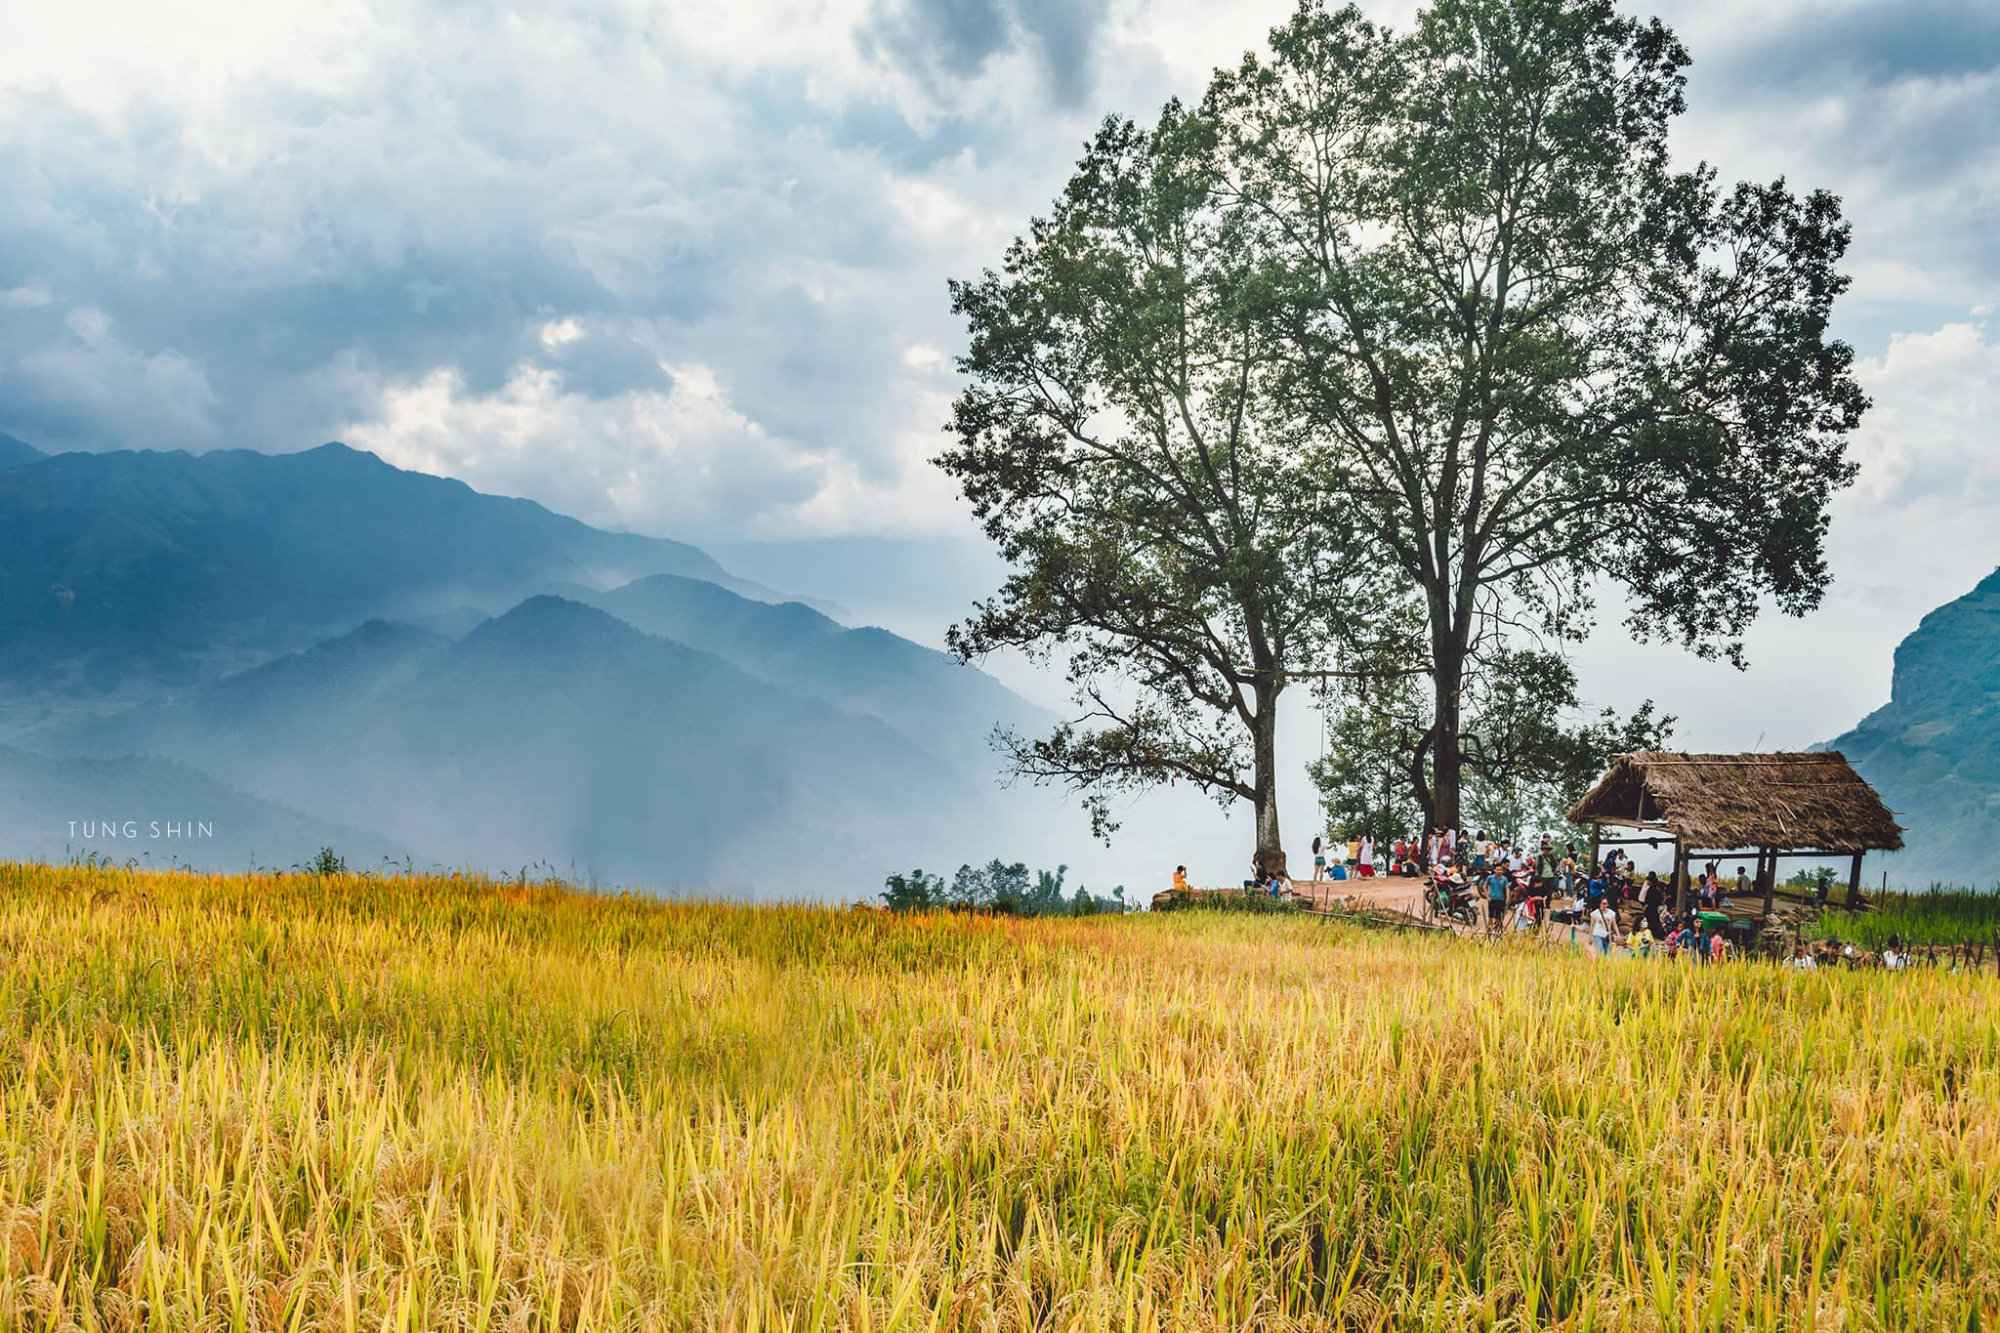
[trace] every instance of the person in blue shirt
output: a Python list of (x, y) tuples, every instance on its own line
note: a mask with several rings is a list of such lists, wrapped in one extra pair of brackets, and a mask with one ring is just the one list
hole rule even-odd
[(1497, 930), (1506, 905), (1510, 886), (1510, 878), (1504, 866), (1495, 868), (1487, 877), (1488, 909), (1488, 921), (1489, 931)]

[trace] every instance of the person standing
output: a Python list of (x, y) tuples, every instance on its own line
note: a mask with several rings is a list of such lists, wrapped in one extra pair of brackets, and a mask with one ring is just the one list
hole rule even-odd
[(1317, 833), (1312, 842), (1312, 849), (1314, 869), (1313, 879), (1315, 883), (1319, 882), (1325, 877), (1326, 861), (1323, 838)]
[(1618, 919), (1615, 911), (1606, 900), (1591, 912), (1592, 945), (1603, 956), (1609, 958), (1611, 951), (1611, 945), (1617, 934)]
[(1665, 935), (1660, 918), (1660, 913), (1665, 895), (1665, 887), (1658, 878), (1657, 872), (1649, 871), (1639, 891), (1641, 904), (1647, 928), (1657, 938)]
[(1488, 918), (1489, 933), (1497, 931), (1506, 906), (1511, 879), (1503, 865), (1496, 865), (1487, 876)]
[(1357, 865), (1359, 876), (1364, 879), (1374, 877), (1374, 859), (1375, 853), (1374, 844), (1371, 836), (1364, 834), (1360, 840), (1357, 855)]

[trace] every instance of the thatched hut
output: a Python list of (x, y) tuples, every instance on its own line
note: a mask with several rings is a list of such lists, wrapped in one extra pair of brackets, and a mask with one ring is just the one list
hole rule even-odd
[(1721, 755), (1641, 751), (1619, 756), (1606, 776), (1569, 811), (1569, 821), (1601, 830), (1605, 825), (1653, 832), (1654, 837), (1607, 839), (1593, 832), (1593, 857), (1602, 843), (1653, 841), (1663, 832), (1675, 843), (1676, 904), (1685, 907), (1689, 866), (1695, 858), (1757, 855), (1759, 887), (1769, 914), (1779, 858), (1850, 856), (1848, 904), (1859, 906), (1861, 862), (1865, 852), (1902, 848), (1902, 829), (1872, 787), (1835, 751)]

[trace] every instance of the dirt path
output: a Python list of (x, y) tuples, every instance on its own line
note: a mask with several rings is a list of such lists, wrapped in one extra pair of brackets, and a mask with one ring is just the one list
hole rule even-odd
[(1423, 902), (1423, 879), (1391, 876), (1366, 879), (1330, 880), (1293, 880), (1291, 889), (1294, 899), (1315, 910), (1325, 910), (1338, 904), (1421, 915)]

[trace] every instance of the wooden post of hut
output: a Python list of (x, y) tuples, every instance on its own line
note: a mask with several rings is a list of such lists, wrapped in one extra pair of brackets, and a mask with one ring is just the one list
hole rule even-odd
[(1864, 852), (1856, 851), (1852, 856), (1846, 903), (1847, 910), (1857, 911), (1861, 905), (1860, 879)]
[(1767, 848), (1759, 848), (1758, 872), (1762, 894), (1762, 916), (1768, 920), (1774, 909), (1776, 857), (1774, 850)]
[(1673, 877), (1675, 892), (1675, 912), (1678, 917), (1686, 912), (1689, 884), (1689, 854), (1685, 842), (1676, 838)]

